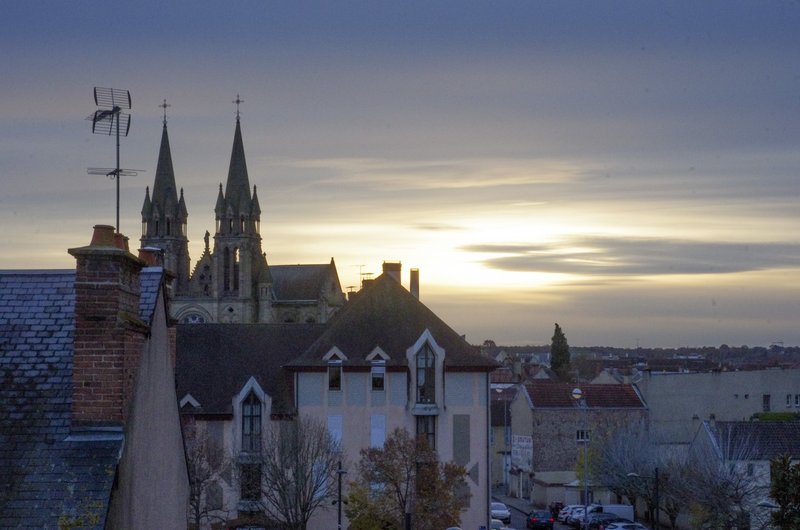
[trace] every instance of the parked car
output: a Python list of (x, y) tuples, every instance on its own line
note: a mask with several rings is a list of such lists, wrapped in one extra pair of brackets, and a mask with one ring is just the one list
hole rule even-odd
[(583, 508), (582, 505), (573, 504), (571, 505), (567, 505), (562, 508), (557, 517), (558, 522), (566, 523), (571, 511), (577, 508)]
[(550, 512), (545, 510), (537, 510), (529, 513), (526, 522), (527, 529), (537, 529), (552, 530), (554, 526), (554, 519)]
[(624, 518), (612, 513), (590, 513), (588, 518), (583, 521), (582, 530), (605, 530), (608, 524), (620, 522), (621, 523), (628, 523), (633, 522), (628, 519)]
[(624, 522), (619, 522), (617, 523), (610, 523), (607, 527), (606, 525), (606, 530), (649, 530), (645, 526), (639, 523), (631, 522), (626, 523)]
[(490, 506), (491, 518), (500, 520), (506, 524), (510, 524), (511, 520), (511, 514), (509, 509), (504, 503), (500, 502), (492, 502)]
[(492, 518), (490, 522), (490, 530), (501, 530), (504, 528), (504, 524), (501, 520), (493, 518)]
[(582, 522), (584, 517), (584, 508), (582, 505), (571, 510), (567, 518), (566, 523), (570, 526), (574, 528), (580, 528)]

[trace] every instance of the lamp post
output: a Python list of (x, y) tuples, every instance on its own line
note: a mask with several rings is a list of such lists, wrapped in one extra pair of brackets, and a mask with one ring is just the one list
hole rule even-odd
[(659, 527), (660, 518), (659, 514), (660, 510), (659, 503), (659, 470), (657, 466), (654, 469), (654, 476), (642, 476), (636, 473), (628, 473), (627, 476), (630, 477), (636, 477), (641, 478), (650, 479), (654, 480), (653, 497), (655, 508), (654, 521), (654, 528), (657, 530)]
[(583, 438), (584, 436), (583, 467), (584, 503), (584, 519), (586, 519), (588, 506), (588, 445), (589, 441), (588, 430), (588, 406), (583, 392), (579, 387), (572, 390), (571, 396), (578, 406), (583, 408)]
[(338, 530), (342, 530), (342, 476), (348, 472), (343, 470), (342, 469), (342, 464), (340, 460), (338, 463), (337, 475), (338, 481), (338, 493), (337, 508), (338, 512), (337, 514)]

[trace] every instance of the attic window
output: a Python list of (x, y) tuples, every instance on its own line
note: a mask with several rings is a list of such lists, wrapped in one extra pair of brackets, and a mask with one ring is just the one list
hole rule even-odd
[(373, 361), (371, 369), (371, 385), (372, 391), (385, 391), (385, 361)]
[(340, 359), (336, 361), (329, 361), (327, 370), (328, 380), (328, 391), (341, 391), (342, 379), (342, 363)]

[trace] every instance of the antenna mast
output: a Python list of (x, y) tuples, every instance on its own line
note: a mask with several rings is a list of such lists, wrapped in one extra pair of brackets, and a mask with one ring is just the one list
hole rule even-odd
[(92, 121), (92, 130), (93, 134), (116, 135), (116, 168), (88, 168), (88, 174), (103, 174), (116, 180), (116, 232), (119, 233), (120, 221), (120, 176), (135, 176), (142, 170), (120, 169), (120, 134), (127, 136), (130, 128), (130, 114), (122, 112), (123, 109), (131, 109), (131, 97), (129, 91), (111, 88), (94, 87), (94, 102), (100, 108), (86, 119)]

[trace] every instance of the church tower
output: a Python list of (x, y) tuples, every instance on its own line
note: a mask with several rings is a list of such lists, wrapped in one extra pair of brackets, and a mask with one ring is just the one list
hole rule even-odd
[[(165, 113), (155, 178), (151, 198), (149, 186), (147, 189), (142, 210), (142, 235), (140, 240), (142, 247), (155, 247), (163, 250), (165, 268), (176, 274), (176, 292), (183, 292), (188, 288), (190, 263), (188, 248), (187, 227), (187, 212), (182, 189), (179, 197), (176, 187), (167, 128), (167, 122)], [(167, 106), (165, 102), (162, 106), (165, 110)]]
[(269, 269), (261, 247), (260, 224), (260, 207), (255, 186), (251, 195), (242, 137), (239, 113), (237, 109), (236, 124), (228, 175), (224, 190), (221, 183), (215, 207), (216, 225), (212, 257), (213, 265), (213, 297), (219, 300), (217, 322), (259, 322), (259, 298), (263, 289), (266, 299), (268, 291), (262, 287), (271, 284)]

